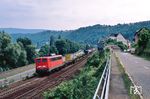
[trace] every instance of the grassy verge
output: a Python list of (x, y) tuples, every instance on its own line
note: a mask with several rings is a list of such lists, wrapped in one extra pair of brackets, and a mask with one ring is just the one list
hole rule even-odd
[(149, 61), (150, 61), (150, 56), (144, 55), (140, 55), (137, 57), (141, 57)]
[(146, 60), (150, 61), (150, 56), (142, 54), (143, 55), (138, 55), (134, 53), (135, 54), (131, 54), (137, 57), (140, 57)]
[(119, 64), (119, 71), (120, 71), (123, 78), (124, 83), (125, 87), (127, 90), (128, 94), (130, 98), (131, 99), (140, 99), (140, 96), (135, 94), (131, 94), (130, 91), (130, 86), (134, 86), (134, 85), (131, 79), (125, 70), (125, 69), (117, 55), (115, 54), (116, 59), (118, 64)]

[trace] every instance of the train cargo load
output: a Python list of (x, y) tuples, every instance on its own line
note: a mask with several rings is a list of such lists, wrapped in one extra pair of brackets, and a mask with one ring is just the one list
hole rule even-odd
[(73, 54), (66, 54), (65, 56), (65, 60), (66, 62), (69, 61), (73, 60), (75, 57), (75, 55)]

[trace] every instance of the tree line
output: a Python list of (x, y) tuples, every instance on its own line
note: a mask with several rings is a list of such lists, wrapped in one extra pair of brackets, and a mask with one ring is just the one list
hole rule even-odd
[(28, 38), (18, 38), (16, 42), (17, 43), (12, 43), (10, 35), (8, 35), (8, 34), (4, 32), (0, 32), (0, 71), (4, 71), (9, 69), (18, 67), (23, 66), (29, 64), (33, 62), (35, 57), (35, 47), (32, 43)]
[[(11, 34), (13, 38), (13, 40), (17, 39), (19, 37), (26, 37), (30, 38), (33, 42), (35, 44), (39, 43), (40, 42), (45, 42), (47, 41), (49, 36), (52, 35), (56, 37), (58, 37), (58, 35), (60, 35), (64, 38), (77, 42), (87, 44), (95, 44), (100, 40), (98, 39), (102, 39), (107, 36), (113, 33), (122, 33), (123, 36), (127, 39), (131, 41), (133, 40), (135, 32), (143, 27), (145, 27), (150, 28), (150, 21), (144, 21), (146, 22), (141, 22), (125, 24), (110, 25), (99, 25), (99, 24), (91, 26), (83, 27), (75, 30), (65, 31), (45, 31), (38, 33), (21, 34)], [(41, 44), (38, 45), (41, 46)]]
[(135, 46), (135, 50), (136, 48), (135, 53), (138, 55), (142, 55), (150, 57), (150, 29), (147, 28), (143, 28), (141, 29), (137, 32), (138, 40), (137, 44)]
[(47, 56), (53, 53), (58, 54), (64, 55), (68, 53), (73, 53), (79, 50), (80, 49), (84, 48), (85, 46), (78, 43), (73, 42), (67, 39), (63, 39), (60, 35), (58, 38), (53, 37), (55, 36), (50, 36), (50, 39), (48, 43), (44, 45), (40, 48), (39, 53), (37, 50), (36, 52), (36, 47), (29, 38), (25, 37), (16, 39), (16, 43), (12, 42), (12, 39), (10, 35), (4, 32), (0, 32), (0, 72), (9, 70), (10, 69), (19, 67), (24, 66), (28, 64), (30, 64), (34, 62), (34, 58), (40, 56)]
[(39, 56), (46, 56), (51, 54), (52, 53), (64, 55), (68, 53), (72, 53), (76, 52), (80, 49), (84, 49), (85, 46), (75, 42), (73, 42), (67, 39), (61, 38), (61, 36), (60, 36), (57, 38), (53, 37), (55, 36), (50, 36), (50, 40), (48, 44), (46, 44), (43, 46), (41, 48), (39, 52)]

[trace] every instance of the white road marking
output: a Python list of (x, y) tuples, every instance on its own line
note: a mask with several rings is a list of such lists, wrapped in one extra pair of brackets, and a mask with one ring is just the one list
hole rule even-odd
[(144, 67), (145, 69), (149, 69), (149, 67), (145, 66)]

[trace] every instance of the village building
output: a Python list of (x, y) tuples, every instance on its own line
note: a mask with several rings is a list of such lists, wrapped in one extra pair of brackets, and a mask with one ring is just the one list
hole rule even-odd
[(117, 42), (121, 42), (127, 46), (128, 46), (129, 49), (130, 47), (130, 41), (124, 38), (124, 36), (120, 33), (116, 33), (118, 34), (111, 34), (109, 38), (117, 41)]
[(135, 44), (137, 44), (139, 39), (140, 33), (144, 33), (140, 31), (144, 31), (145, 28), (142, 28), (137, 31), (136, 32), (134, 35), (134, 40)]

